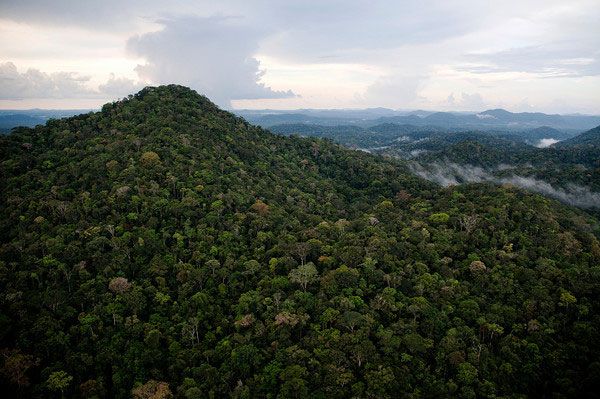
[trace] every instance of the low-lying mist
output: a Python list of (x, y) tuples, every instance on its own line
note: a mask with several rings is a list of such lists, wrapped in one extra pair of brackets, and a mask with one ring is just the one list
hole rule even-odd
[[(535, 178), (521, 176), (514, 174), (508, 177), (499, 177), (494, 175), (493, 170), (487, 170), (480, 167), (469, 165), (460, 165), (452, 162), (442, 163), (430, 163), (425, 166), (417, 162), (411, 162), (409, 165), (413, 173), (421, 177), (439, 184), (443, 186), (456, 185), (463, 183), (490, 182), (498, 184), (510, 184), (557, 199), (565, 203), (582, 208), (600, 208), (600, 192), (592, 192), (589, 188), (571, 183), (564, 188), (557, 188), (546, 182)], [(503, 170), (511, 169), (510, 165), (504, 165)]]
[(543, 138), (545, 139), (540, 139), (538, 143), (535, 146), (538, 148), (547, 148), (561, 141), (553, 138)]

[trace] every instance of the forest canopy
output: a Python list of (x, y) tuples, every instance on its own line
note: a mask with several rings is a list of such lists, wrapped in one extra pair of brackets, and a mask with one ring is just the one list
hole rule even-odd
[(101, 111), (48, 122), (34, 128), (19, 128), (0, 138), (0, 383), (7, 396), (148, 398), (261, 397), (272, 398), (597, 397), (600, 378), (600, 252), (598, 220), (582, 211), (508, 185), (471, 184), (441, 188), (411, 174), (406, 163), (344, 148), (326, 139), (277, 136), (223, 110), (188, 88), (173, 85), (147, 88), (120, 101), (104, 105)]

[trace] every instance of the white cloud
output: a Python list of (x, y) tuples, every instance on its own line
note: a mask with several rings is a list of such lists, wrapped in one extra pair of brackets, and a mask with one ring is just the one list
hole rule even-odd
[(98, 90), (89, 87), (90, 78), (73, 72), (60, 72), (46, 73), (36, 69), (29, 69), (23, 73), (19, 72), (15, 64), (10, 62), (0, 64), (0, 100), (48, 99), (76, 98), (83, 99), (103, 98), (114, 99), (128, 94), (141, 88), (141, 84), (135, 84), (131, 79), (119, 78), (112, 75), (107, 82), (99, 86)]
[[(451, 109), (462, 110), (467, 110), (472, 111), (485, 109), (487, 105), (483, 98), (481, 94), (477, 93), (468, 93), (462, 92), (460, 97), (461, 98), (457, 100), (453, 92), (447, 98), (447, 103)], [(477, 115), (480, 119), (485, 117), (489, 117), (489, 115)]]
[(376, 102), (378, 105), (395, 108), (405, 107), (421, 99), (419, 95), (419, 90), (423, 83), (423, 77), (415, 76), (390, 75), (381, 77), (368, 86), (364, 94), (361, 99), (364, 103), (368, 104)]
[(552, 138), (543, 138), (545, 139), (540, 139), (536, 147), (541, 148), (546, 148), (551, 146), (557, 143), (561, 140), (557, 140)]
[(135, 82), (131, 79), (121, 77), (117, 77), (113, 74), (111, 74), (107, 82), (103, 84), (99, 85), (98, 90), (99, 92), (107, 95), (113, 97), (111, 98), (125, 96), (137, 92), (145, 86), (139, 82)]
[(231, 100), (246, 99), (284, 98), (296, 96), (292, 91), (274, 90), (259, 81), (265, 72), (260, 69), (260, 65), (254, 55), (258, 47), (258, 42), (263, 33), (255, 28), (249, 28), (240, 24), (238, 18), (213, 17), (209, 18), (189, 17), (164, 20), (160, 21), (163, 26), (162, 30), (133, 37), (127, 42), (127, 47), (131, 54), (145, 58), (146, 63), (135, 68), (141, 79), (151, 81), (158, 84), (175, 83), (187, 85), (206, 95), (220, 105), (229, 105)]
[(0, 99), (48, 98), (75, 97), (88, 96), (92, 92), (84, 85), (90, 78), (67, 72), (60, 72), (48, 74), (35, 69), (29, 69), (23, 73), (19, 73), (16, 66), (10, 62), (0, 64)]

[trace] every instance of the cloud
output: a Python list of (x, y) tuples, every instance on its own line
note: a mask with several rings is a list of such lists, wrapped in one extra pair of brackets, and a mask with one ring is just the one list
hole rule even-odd
[(375, 103), (381, 106), (395, 107), (406, 106), (416, 100), (420, 99), (418, 92), (424, 81), (424, 78), (420, 76), (411, 76), (392, 75), (381, 77), (368, 86), (364, 94), (360, 100), (370, 103)]
[[(265, 104), (276, 106), (358, 106), (378, 106), (385, 102), (396, 107), (411, 104), (421, 108), (445, 107), (446, 94), (454, 92), (459, 105), (462, 93), (480, 92), (490, 107), (514, 107), (522, 98), (528, 97), (537, 110), (566, 110), (548, 104), (555, 98), (563, 99), (571, 111), (598, 112), (600, 41), (598, 0), (506, 0), (501, 7), (494, 3), (471, 0), (446, 1), (442, 0), (382, 0), (370, 3), (359, 0), (237, 0), (207, 1), (173, 0), (167, 3), (156, 0), (102, 1), (91, 7), (89, 2), (68, 0), (0, 1), (0, 52), (6, 60), (26, 63), (42, 70), (49, 70), (49, 65), (81, 65), (94, 82), (111, 71), (128, 76), (136, 63), (142, 64), (137, 70), (142, 77), (157, 83), (178, 82), (190, 85), (224, 105), (232, 99), (282, 98), (292, 96), (290, 88), (304, 95), (302, 101), (247, 101), (246, 105)], [(409, 82), (398, 82), (413, 76), (423, 77), (414, 94)], [(375, 77), (386, 74), (368, 90), (363, 90)], [(124, 53), (124, 44), (129, 38), (129, 54)], [(229, 15), (237, 18), (219, 18), (214, 15)], [(405, 92), (410, 102), (400, 101)], [(385, 90), (384, 84), (400, 86)], [(353, 97), (356, 92), (362, 93), (357, 102)], [(551, 80), (531, 79), (555, 77)], [(585, 79), (571, 79), (574, 75)]]
[(486, 103), (480, 93), (471, 93), (473, 94), (463, 92), (461, 95), (460, 100), (457, 100), (453, 92), (447, 98), (447, 104), (458, 109), (475, 110), (480, 110), (486, 108)]
[(409, 43), (424, 43), (459, 35), (483, 24), (481, 16), (487, 6), (467, 0), (457, 0), (451, 3), (439, 0), (407, 0), (400, 2), (393, 0), (381, 0), (374, 3), (366, 3), (361, 0), (262, 0), (250, 2), (242, 0), (222, 0), (218, 2), (203, 0), (192, 1), (174, 0), (167, 3), (157, 0), (105, 0), (90, 6), (89, 2), (68, 0), (20, 0), (0, 2), (0, 15), (15, 21), (55, 26), (79, 26), (90, 30), (119, 31), (131, 29), (132, 22), (168, 16), (179, 17), (186, 15), (208, 16), (217, 14), (230, 15), (244, 15), (250, 24), (268, 29), (273, 35), (271, 53), (284, 58), (316, 60), (331, 53), (346, 54), (352, 49), (392, 48)]
[(73, 72), (64, 72), (46, 73), (36, 69), (29, 69), (21, 74), (13, 62), (0, 63), (0, 100), (47, 99), (77, 98), (81, 99), (102, 98), (114, 98), (124, 96), (138, 90), (141, 86), (128, 79), (117, 78), (112, 74), (107, 82), (99, 86), (97, 91), (88, 86), (90, 78)]
[(143, 88), (143, 84), (139, 82), (135, 83), (132, 79), (116, 77), (114, 74), (110, 74), (110, 76), (107, 82), (98, 86), (98, 92), (108, 95), (112, 97), (118, 97), (125, 96), (129, 94), (133, 94)]
[(84, 97), (92, 93), (86, 88), (85, 84), (89, 81), (89, 77), (85, 77), (69, 72), (60, 72), (48, 74), (35, 69), (29, 69), (23, 73), (19, 73), (16, 66), (11, 62), (0, 64), (0, 99), (7, 99), (11, 100), (29, 98), (75, 98)]
[(238, 18), (211, 17), (210, 18), (186, 17), (158, 21), (163, 25), (163, 29), (157, 32), (148, 33), (130, 38), (127, 44), (128, 51), (133, 55), (145, 58), (146, 63), (135, 68), (141, 78), (157, 84), (177, 83), (190, 86), (206, 95), (220, 105), (229, 105), (230, 100), (248, 99), (287, 98), (296, 96), (292, 91), (275, 91), (259, 81), (266, 71), (261, 70), (259, 62), (254, 56), (258, 48), (258, 43), (264, 32), (240, 25)]
[(540, 139), (536, 147), (541, 148), (546, 148), (551, 146), (557, 143), (561, 140), (557, 140), (552, 138), (543, 138), (545, 139)]
[[(400, 2), (393, 0), (382, 0), (374, 2), (365, 2), (361, 0), (332, 1), (306, 0), (294, 0), (282, 2), (272, 2), (263, 14), (270, 16), (270, 24), (275, 27), (277, 34), (273, 35), (260, 48), (279, 59), (312, 63), (327, 62), (334, 58), (341, 62), (358, 62), (363, 63), (368, 59), (379, 58), (384, 51), (388, 57), (390, 49), (398, 49), (403, 46), (433, 43), (460, 36), (483, 25), (484, 21), (481, 15), (485, 15), (487, 7), (483, 3), (461, 0), (451, 2), (436, 0), (407, 0)], [(403, 63), (410, 63), (416, 60), (407, 60)]]
[(117, 0), (105, 0), (92, 6), (89, 2), (68, 0), (21, 0), (16, 2), (12, 1), (0, 1), (0, 14), (4, 18), (19, 22), (34, 24), (54, 26), (78, 26), (94, 30), (106, 30), (110, 31), (131, 29), (132, 17), (147, 5), (141, 0), (129, 0), (124, 2)]
[(522, 72), (538, 74), (542, 77), (550, 78), (592, 76), (600, 75), (600, 51), (582, 48), (576, 43), (569, 43), (568, 45), (554, 44), (548, 44), (513, 48), (496, 52), (480, 53), (474, 53), (466, 55), (469, 60), (477, 63), (473, 65), (464, 65), (457, 68), (457, 69), (478, 74), (505, 72)]
[[(548, 196), (557, 199), (562, 202), (575, 206), (583, 208), (600, 208), (600, 192), (592, 192), (589, 188), (569, 183), (563, 188), (557, 188), (546, 182), (535, 178), (516, 175), (505, 177), (496, 177), (492, 172), (476, 166), (468, 165), (461, 165), (450, 162), (439, 162), (422, 165), (417, 162), (411, 162), (409, 166), (413, 173), (423, 178), (437, 183), (443, 186), (456, 185), (463, 183), (474, 183), (489, 182), (499, 184), (509, 184)], [(510, 169), (510, 165), (503, 165), (502, 170)]]

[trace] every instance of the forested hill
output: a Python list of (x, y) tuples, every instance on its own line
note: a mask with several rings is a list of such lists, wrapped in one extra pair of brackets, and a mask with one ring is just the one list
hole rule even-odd
[(563, 142), (558, 145), (564, 147), (583, 146), (591, 146), (595, 147), (600, 148), (600, 126), (599, 126)]
[(596, 385), (600, 378), (600, 250), (597, 221), (580, 211), (509, 186), (471, 185), (441, 189), (408, 173), (405, 164), (340, 147), (327, 140), (277, 136), (219, 109), (204, 97), (180, 85), (145, 89), (128, 99), (103, 106), (102, 111), (53, 121), (35, 128), (20, 128), (0, 138), (0, 390), (9, 397), (205, 398), (394, 397), (597, 397)]

